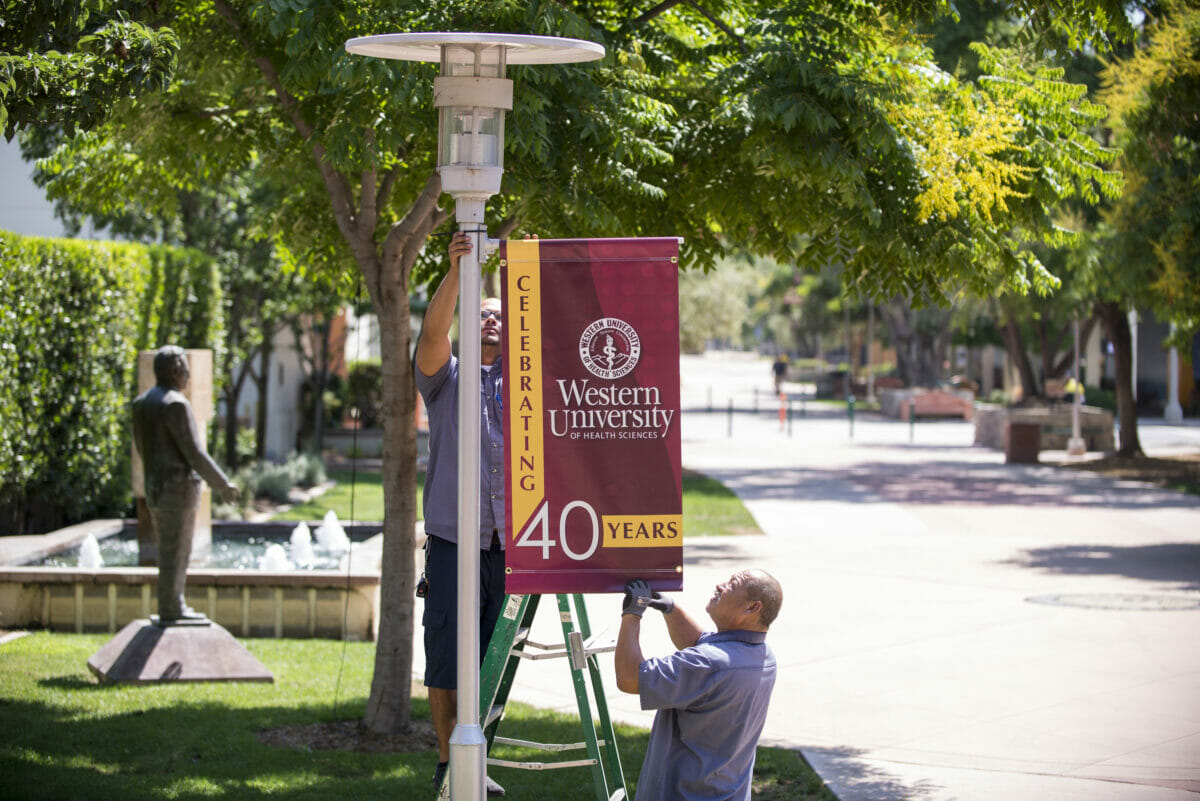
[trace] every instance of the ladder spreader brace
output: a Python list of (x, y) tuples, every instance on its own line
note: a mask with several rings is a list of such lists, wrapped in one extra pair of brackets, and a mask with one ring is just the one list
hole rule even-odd
[[(588, 758), (545, 762), (507, 760), (488, 757), (486, 764), (526, 770), (546, 770), (590, 766), (597, 801), (623, 801), (626, 797), (625, 783), (596, 654), (615, 650), (615, 640), (592, 637), (582, 594), (557, 594), (557, 599), (564, 640), (562, 644), (544, 644), (530, 640), (529, 635), (541, 595), (506, 595), (503, 608), (483, 660), (480, 683), (480, 718), (489, 756), (494, 743), (553, 752), (562, 752), (586, 749)], [(522, 659), (537, 660), (567, 657), (575, 693), (584, 740), (576, 743), (550, 744), (497, 736), (517, 668)], [(589, 677), (600, 730), (598, 734), (588, 695)], [(439, 789), (438, 800), (449, 799), (448, 778)]]

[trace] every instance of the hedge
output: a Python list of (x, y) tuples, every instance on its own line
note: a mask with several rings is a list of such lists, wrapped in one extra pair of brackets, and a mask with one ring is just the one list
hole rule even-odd
[(215, 348), (222, 340), (220, 282), (215, 261), (197, 251), (158, 246), (26, 237), (0, 231), (0, 535), (42, 532), (95, 517), (124, 516), (131, 501), (129, 403), (136, 394), (136, 353), (170, 343), (189, 348)]

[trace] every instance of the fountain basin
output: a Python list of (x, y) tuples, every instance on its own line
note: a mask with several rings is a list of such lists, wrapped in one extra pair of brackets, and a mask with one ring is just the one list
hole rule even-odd
[[(188, 573), (186, 595), (187, 603), (240, 637), (315, 637), (356, 640), (374, 640), (378, 630), (381, 534), (357, 543), (347, 570), (302, 570), (273, 572), (192, 567)], [(5, 561), (22, 563), (0, 565), (0, 628), (44, 628), (53, 631), (114, 633), (128, 623), (154, 613), (157, 567), (130, 567), (89, 569), (73, 567), (33, 567), (23, 564), (77, 544), (90, 533), (100, 539), (117, 535), (133, 521), (96, 521), (38, 537), (16, 538)], [(296, 523), (213, 523), (214, 536), (250, 529), (263, 536), (273, 527), (284, 540)], [(353, 540), (381, 529), (381, 523), (344, 526)]]

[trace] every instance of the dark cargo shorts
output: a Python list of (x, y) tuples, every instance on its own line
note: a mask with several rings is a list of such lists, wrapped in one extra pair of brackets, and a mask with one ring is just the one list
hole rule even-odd
[[(444, 689), (457, 689), (457, 621), (458, 607), (457, 584), (457, 545), (431, 534), (427, 542), (425, 575), (428, 582), (428, 592), (424, 600), (423, 624), (426, 662), (424, 682), (426, 686)], [(480, 660), (484, 655), (504, 603), (504, 553), (501, 549), (499, 537), (494, 536), (490, 548), (480, 550)]]

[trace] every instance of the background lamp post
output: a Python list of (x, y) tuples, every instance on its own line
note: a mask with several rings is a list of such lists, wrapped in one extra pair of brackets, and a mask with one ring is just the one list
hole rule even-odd
[(1072, 433), (1067, 445), (1067, 455), (1076, 457), (1084, 455), (1087, 449), (1085, 440), (1081, 437), (1081, 423), (1080, 419), (1081, 407), (1083, 402), (1084, 388), (1080, 378), (1080, 335), (1079, 320), (1077, 315), (1073, 321), (1074, 331), (1074, 350), (1073, 354), (1074, 362), (1072, 402)]
[[(567, 38), (495, 33), (395, 33), (349, 39), (345, 46), (349, 53), (392, 59), (440, 63), (440, 73), (434, 84), (435, 106), (439, 109), (438, 166), (443, 190), (455, 199), (458, 228), (473, 233), (476, 246), (459, 261), (460, 376), (469, 381), (480, 376), (480, 338), (473, 328), (480, 300), (480, 263), (497, 244), (487, 239), (483, 211), (488, 198), (499, 192), (503, 170), (504, 112), (512, 108), (512, 81), (504, 77), (507, 64), (543, 64), (585, 62), (602, 58), (605, 51), (600, 44)], [(483, 799), (484, 793), (486, 740), (479, 722), (479, 549), (458, 547), (458, 609), (457, 722), (450, 741), (450, 792), (453, 799)], [(458, 475), (459, 497), (458, 532), (479, 531), (480, 393), (460, 390), (458, 416)]]

